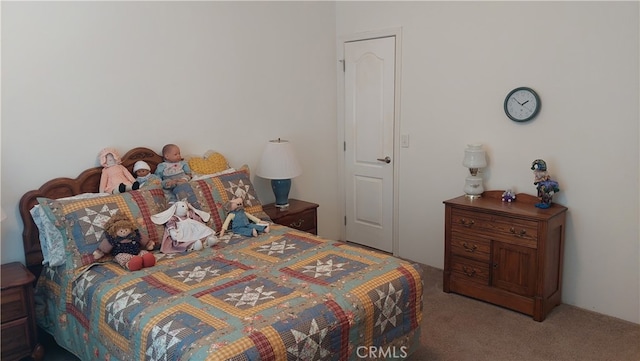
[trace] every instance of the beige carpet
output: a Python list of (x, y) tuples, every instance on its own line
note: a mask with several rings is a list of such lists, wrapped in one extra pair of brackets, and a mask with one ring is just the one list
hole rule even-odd
[(543, 322), (536, 322), (529, 316), (460, 295), (444, 293), (442, 289), (442, 271), (425, 265), (424, 315), (422, 325), (421, 345), (408, 360), (413, 361), (470, 360), (477, 361), (490, 360), (494, 361), (507, 360), (559, 360), (564, 361), (573, 360), (586, 361), (590, 360), (635, 361), (640, 360), (640, 325), (563, 304), (553, 309)]

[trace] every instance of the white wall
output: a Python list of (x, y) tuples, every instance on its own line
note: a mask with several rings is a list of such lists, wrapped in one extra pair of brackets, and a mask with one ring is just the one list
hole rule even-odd
[[(168, 141), (180, 144), (184, 153), (199, 154), (209, 149), (221, 150), (235, 166), (247, 163), (254, 168), (266, 139), (278, 137), (292, 139), (305, 166), (303, 175), (295, 179), (291, 196), (319, 202), (319, 231), (325, 237), (338, 238), (342, 208), (334, 190), (338, 183), (336, 168), (336, 37), (395, 27), (403, 27), (401, 133), (410, 134), (410, 148), (400, 150), (400, 255), (436, 267), (443, 267), (443, 200), (460, 195), (467, 170), (460, 165), (466, 143), (483, 141), (489, 152), (489, 167), (485, 172), (487, 190), (514, 187), (518, 192), (534, 193), (530, 163), (538, 157), (546, 160), (561, 189), (555, 200), (569, 207), (563, 302), (639, 323), (638, 201), (639, 197), (639, 74), (638, 3), (514, 2), (281, 2), (132, 2), (2, 2), (2, 43), (1, 204), (10, 217), (1, 223), (2, 247), (1, 262), (22, 261), (21, 224), (16, 210), (20, 195), (54, 177), (75, 175), (96, 163), (97, 151), (108, 145), (124, 150), (143, 144), (157, 150)], [(527, 124), (512, 123), (502, 112), (502, 101), (509, 90), (526, 84), (539, 92), (544, 107), (536, 120)], [(264, 202), (273, 201), (267, 180), (253, 179)]]
[[(563, 302), (639, 323), (639, 178), (639, 13), (636, 2), (337, 2), (337, 37), (402, 26), (401, 133), (410, 135), (410, 148), (400, 148), (400, 255), (438, 267), (443, 267), (444, 209), (442, 201), (460, 195), (468, 171), (460, 165), (466, 143), (482, 142), (488, 150), (489, 166), (484, 172), (486, 189), (502, 189), (513, 187), (519, 192), (535, 194), (530, 163), (539, 157), (546, 160), (552, 177), (559, 181), (561, 192), (553, 199), (569, 208), (564, 265)], [(530, 86), (540, 94), (542, 110), (535, 120), (526, 124), (511, 122), (503, 112), (503, 99), (509, 91), (517, 86)]]
[[(319, 203), (319, 231), (331, 239), (338, 236), (338, 222), (331, 216), (337, 212), (336, 177), (336, 105), (335, 7), (334, 3), (208, 2), (2, 2), (2, 159), (1, 205), (9, 216), (2, 224), (2, 262), (24, 261), (21, 236), (22, 224), (17, 212), (19, 197), (54, 177), (78, 175), (84, 169), (98, 165), (97, 154), (102, 147), (113, 146), (124, 152), (134, 146), (147, 146), (159, 152), (164, 143), (175, 143), (181, 146), (183, 154), (202, 154), (209, 149), (218, 150), (227, 156), (232, 166), (250, 165), (254, 170), (267, 140), (281, 137), (292, 142), (303, 165), (303, 174), (294, 180), (290, 196)], [(263, 202), (272, 202), (274, 198), (268, 180), (255, 178), (254, 183)]]

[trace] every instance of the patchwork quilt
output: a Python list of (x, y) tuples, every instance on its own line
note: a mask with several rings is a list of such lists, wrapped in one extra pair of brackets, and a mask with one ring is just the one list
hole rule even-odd
[(54, 336), (58, 344), (85, 360), (361, 360), (368, 346), (393, 348), (409, 355), (413, 343), (419, 337), (422, 312), (422, 267), (388, 255), (321, 238), (274, 224), (271, 232), (252, 239), (230, 234), (217, 245), (200, 251), (177, 254), (155, 253), (158, 261), (155, 266), (134, 272), (127, 271), (111, 261), (69, 270), (66, 265), (45, 268), (36, 288), (36, 312), (38, 325)]

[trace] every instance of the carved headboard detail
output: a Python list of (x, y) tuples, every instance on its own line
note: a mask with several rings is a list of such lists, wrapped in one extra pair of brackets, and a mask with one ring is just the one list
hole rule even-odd
[[(62, 177), (53, 179), (46, 182), (38, 189), (29, 191), (21, 197), (19, 205), (19, 211), (24, 225), (23, 234), (23, 238), (25, 261), (27, 268), (37, 276), (39, 276), (42, 266), (43, 257), (40, 242), (38, 229), (33, 220), (30, 213), (30, 209), (38, 203), (37, 198), (42, 197), (54, 199), (72, 196), (84, 193), (97, 193), (103, 168), (101, 167), (95, 167), (84, 170), (76, 179)], [(149, 148), (141, 147), (132, 149), (122, 156), (122, 165), (126, 167), (131, 172), (136, 161), (143, 160), (150, 165), (152, 172), (156, 169), (157, 165), (163, 160), (161, 156)]]

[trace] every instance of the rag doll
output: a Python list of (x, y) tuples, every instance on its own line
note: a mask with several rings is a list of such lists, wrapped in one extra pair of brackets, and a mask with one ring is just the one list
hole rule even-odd
[(183, 160), (178, 146), (174, 144), (166, 144), (162, 150), (163, 162), (159, 163), (156, 169), (155, 174), (162, 180), (162, 186), (169, 201), (176, 201), (175, 196), (171, 190), (179, 184), (187, 182), (191, 179), (191, 171), (187, 162)]
[(161, 181), (159, 177), (153, 173), (151, 173), (151, 169), (148, 163), (144, 161), (140, 160), (135, 163), (133, 168), (133, 172), (136, 177), (136, 180), (139, 184), (139, 188), (161, 188)]
[(171, 207), (160, 213), (151, 216), (151, 220), (156, 224), (165, 225), (165, 230), (160, 250), (164, 253), (175, 253), (193, 250), (197, 251), (202, 249), (206, 246), (212, 246), (218, 242), (213, 230), (205, 224), (210, 218), (210, 214), (195, 208), (187, 202), (183, 200), (174, 203)]
[(124, 268), (132, 271), (136, 271), (146, 267), (150, 267), (155, 265), (156, 260), (154, 255), (150, 252), (156, 244), (152, 241), (143, 242), (139, 231), (134, 224), (126, 215), (117, 213), (108, 220), (104, 225), (105, 235), (98, 247), (93, 253), (94, 260), (98, 260), (108, 253), (112, 254), (117, 262)]
[(121, 165), (121, 161), (119, 153), (113, 148), (103, 148), (99, 154), (99, 159), (100, 163), (103, 167), (99, 187), (99, 192), (104, 193), (111, 193), (113, 194), (122, 193), (126, 191), (135, 190), (139, 188), (139, 184), (127, 168)]
[[(242, 198), (234, 198), (225, 203), (224, 208), (228, 213), (219, 235), (221, 238), (231, 223), (231, 229), (234, 233), (249, 237), (257, 237), (259, 232), (269, 233), (270, 229), (269, 224), (261, 220), (257, 217), (249, 213), (244, 210)], [(255, 223), (251, 223), (252, 220)]]

